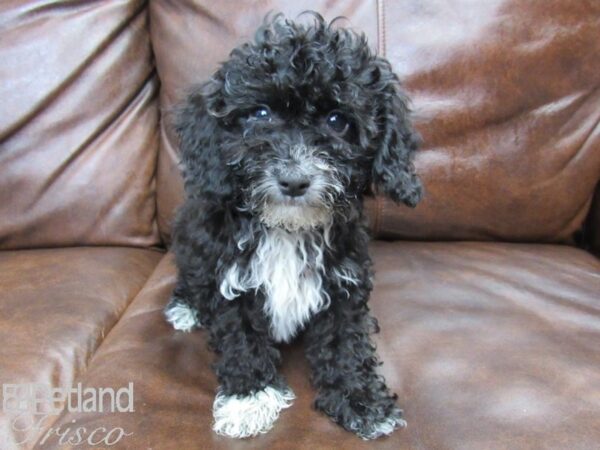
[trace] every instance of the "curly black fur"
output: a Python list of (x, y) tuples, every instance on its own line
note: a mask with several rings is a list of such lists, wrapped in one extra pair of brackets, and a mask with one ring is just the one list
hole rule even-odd
[[(289, 167), (307, 161), (312, 170), (325, 165), (331, 172), (312, 174), (323, 182), (313, 201), (326, 218), (296, 229), (284, 229), (283, 233), (300, 233), (301, 239), (311, 239), (322, 251), (322, 263), (309, 266), (320, 275), (324, 305), (303, 324), (306, 352), (313, 372), (312, 380), (319, 393), (314, 405), (344, 427), (366, 438), (378, 437), (385, 422), (393, 429), (402, 424), (400, 409), (376, 369), (379, 364), (369, 334), (377, 329), (376, 320), (369, 315), (368, 300), (371, 289), (371, 262), (368, 252), (368, 233), (363, 216), (363, 195), (369, 186), (399, 202), (415, 207), (421, 196), (421, 186), (410, 161), (419, 141), (409, 122), (407, 100), (388, 62), (370, 52), (365, 36), (327, 23), (316, 13), (313, 22), (305, 26), (277, 16), (258, 29), (254, 41), (236, 48), (208, 82), (194, 89), (176, 114), (175, 125), (179, 134), (187, 198), (175, 221), (173, 247), (180, 276), (169, 307), (184, 304), (193, 307), (198, 322), (209, 330), (210, 344), (219, 356), (215, 368), (223, 394), (244, 396), (271, 386), (285, 389), (285, 382), (276, 371), (280, 358), (269, 315), (265, 313), (266, 292), (261, 287), (239, 291), (235, 298), (225, 299), (221, 288), (232, 265), (247, 271), (262, 239), (275, 225), (265, 220), (270, 184), (283, 171), (304, 170)], [(291, 148), (307, 154), (292, 162)]]

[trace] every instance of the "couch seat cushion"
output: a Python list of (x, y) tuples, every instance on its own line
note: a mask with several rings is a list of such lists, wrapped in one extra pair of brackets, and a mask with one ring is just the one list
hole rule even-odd
[[(0, 355), (0, 382), (6, 390), (9, 384), (27, 385), (36, 384), (55, 387), (72, 386), (84, 370), (91, 356), (114, 325), (129, 303), (142, 287), (162, 255), (159, 251), (125, 248), (67, 248), (0, 252)], [(4, 406), (0, 412), (0, 449), (10, 448), (15, 442), (35, 440), (34, 430), (30, 436), (15, 432), (14, 428), (29, 427), (32, 415), (8, 412)], [(3, 389), (3, 406), (9, 392)], [(21, 417), (15, 422), (16, 415)]]
[[(283, 372), (298, 397), (293, 406), (283, 411), (273, 430), (255, 439), (237, 441), (215, 435), (211, 430), (211, 407), (217, 383), (209, 365), (214, 358), (206, 348), (205, 332), (180, 333), (171, 330), (160, 313), (176, 280), (171, 257), (167, 255), (95, 355), (81, 381), (85, 387), (124, 387), (133, 381), (135, 412), (95, 413), (63, 413), (54, 426), (85, 426), (87, 430), (121, 428), (125, 434), (112, 448), (302, 449), (363, 448), (394, 449), (592, 449), (600, 442), (600, 292), (600, 262), (588, 254), (567, 246), (469, 243), (374, 242), (372, 247), (377, 273), (371, 308), (379, 319), (382, 331), (375, 339), (384, 364), (381, 369), (404, 407), (409, 427), (371, 445), (340, 429), (310, 407), (314, 396), (300, 342), (284, 348)], [(57, 448), (57, 435), (50, 436), (39, 448)]]

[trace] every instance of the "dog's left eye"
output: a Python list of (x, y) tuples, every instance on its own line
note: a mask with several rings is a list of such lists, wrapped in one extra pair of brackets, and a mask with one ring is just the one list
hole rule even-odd
[(329, 128), (330, 128), (334, 131), (339, 134), (344, 134), (347, 130), (349, 126), (349, 122), (343, 114), (338, 111), (333, 111), (326, 117), (326, 122)]
[(270, 110), (266, 107), (262, 106), (257, 108), (252, 112), (252, 117), (259, 120), (266, 121), (271, 121), (272, 118)]

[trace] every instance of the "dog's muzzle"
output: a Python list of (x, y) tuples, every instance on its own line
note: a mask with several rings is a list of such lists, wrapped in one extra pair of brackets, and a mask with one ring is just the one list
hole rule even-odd
[(342, 185), (337, 176), (337, 171), (319, 155), (317, 149), (302, 145), (290, 146), (288, 153), (283, 157), (279, 157), (268, 163), (268, 167), (263, 167), (262, 176), (259, 182), (251, 190), (251, 203), (260, 216), (261, 221), (270, 227), (280, 227), (293, 231), (318, 227), (331, 222), (335, 199), (343, 190)]

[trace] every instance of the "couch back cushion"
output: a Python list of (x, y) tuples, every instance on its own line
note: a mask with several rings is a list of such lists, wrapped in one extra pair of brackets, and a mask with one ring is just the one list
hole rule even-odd
[(600, 20), (600, 3), (575, 0), (532, 2), (528, 0), (457, 1), (421, 0), (417, 2), (387, 2), (382, 25), (386, 54), (412, 94), (417, 124), (426, 142), (415, 163), (422, 174), (428, 193), (425, 201), (413, 213), (393, 207), (387, 202), (383, 202), (380, 223), (380, 233), (417, 238), (495, 239), (530, 241), (566, 241), (582, 226), (589, 208), (595, 185), (600, 176)]
[[(568, 241), (584, 221), (600, 171), (600, 89), (600, 40), (599, 5), (573, 0), (534, 3), (526, 0), (458, 1), (421, 0), (417, 1), (292, 1), (222, 2), (188, 0), (179, 2), (151, 2), (151, 34), (162, 85), (160, 97), (162, 109), (167, 111), (182, 98), (189, 86), (207, 79), (234, 46), (248, 39), (268, 11), (281, 11), (291, 18), (306, 9), (318, 10), (328, 19), (344, 14), (354, 29), (365, 31), (373, 46), (391, 62), (413, 100), (414, 122), (425, 140), (414, 161), (424, 183), (427, 195), (415, 210), (378, 198), (367, 200), (367, 211), (376, 235), (389, 238), (506, 240), (523, 241)], [(161, 233), (167, 240), (174, 209), (182, 200), (182, 188), (177, 161), (177, 139), (163, 119), (158, 172), (158, 220)]]
[(0, 188), (0, 249), (79, 245), (116, 245), (149, 246), (160, 243), (155, 218), (155, 173), (158, 139), (157, 79), (154, 69), (147, 25), (148, 20), (146, 1), (80, 2), (4, 1), (0, 3)]

